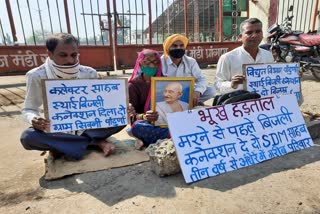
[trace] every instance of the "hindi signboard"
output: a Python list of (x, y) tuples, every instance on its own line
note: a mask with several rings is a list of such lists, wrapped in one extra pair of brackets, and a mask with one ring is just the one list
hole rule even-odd
[(244, 84), (244, 89), (253, 92), (255, 92), (263, 96), (294, 94), (299, 102), (301, 98), (301, 89), (299, 73), (299, 65), (296, 63), (273, 63), (271, 64), (247, 64), (243, 65), (243, 69), (246, 76), (246, 81)]
[(275, 97), (264, 97), (259, 99), (243, 101), (225, 105), (168, 114), (168, 123), (170, 131), (177, 153), (180, 165), (186, 182), (189, 183), (209, 177), (259, 163), (264, 161), (312, 146), (313, 143), (299, 109), (294, 95)]
[(66, 80), (43, 80), (42, 84), (43, 88), (45, 117), (50, 120), (50, 132), (62, 132), (89, 129), (111, 127), (119, 126), (128, 124), (127, 108), (128, 104), (127, 79), (122, 79), (88, 79)]

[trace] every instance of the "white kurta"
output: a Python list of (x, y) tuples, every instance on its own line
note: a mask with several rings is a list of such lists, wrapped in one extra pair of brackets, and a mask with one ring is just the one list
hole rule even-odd
[[(32, 124), (32, 119), (36, 116), (40, 116), (40, 107), (42, 106), (43, 102), (42, 90), (41, 79), (48, 79), (44, 65), (42, 65), (29, 71), (26, 75), (26, 83), (27, 89), (24, 104), (24, 106), (22, 110), (23, 118), (28, 123)], [(98, 76), (96, 70), (90, 67), (84, 66), (80, 66), (79, 71), (80, 72), (78, 76), (79, 79), (86, 79), (97, 78)]]
[(269, 51), (259, 48), (259, 50), (255, 60), (252, 57), (242, 46), (224, 54), (220, 57), (217, 65), (217, 69), (215, 78), (214, 82), (214, 86), (218, 94), (224, 94), (233, 91), (243, 89), (243, 84), (239, 84), (237, 88), (233, 89), (231, 86), (231, 79), (234, 75), (243, 73), (242, 68), (242, 64), (265, 63), (273, 63), (274, 59), (272, 53)]
[(195, 79), (195, 91), (197, 91), (201, 93), (202, 94), (206, 91), (208, 83), (206, 77), (202, 72), (198, 64), (194, 58), (184, 55), (181, 62), (178, 66), (172, 62), (171, 58), (169, 57), (165, 59), (164, 56), (161, 56), (162, 70), (162, 72), (164, 76), (173, 77), (194, 77)]

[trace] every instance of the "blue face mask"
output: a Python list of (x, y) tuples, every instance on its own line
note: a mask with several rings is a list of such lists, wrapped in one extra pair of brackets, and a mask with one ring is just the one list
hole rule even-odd
[(157, 72), (158, 68), (156, 66), (155, 68), (142, 66), (141, 67), (140, 66), (141, 70), (144, 74), (145, 75), (151, 77), (155, 76), (155, 75)]

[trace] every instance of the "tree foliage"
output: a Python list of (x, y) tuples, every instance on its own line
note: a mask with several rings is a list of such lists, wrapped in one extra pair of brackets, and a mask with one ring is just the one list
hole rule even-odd
[(46, 30), (43, 31), (43, 32), (40, 30), (36, 30), (33, 35), (26, 38), (26, 43), (29, 45), (44, 45), (45, 43), (46, 37), (52, 33)]

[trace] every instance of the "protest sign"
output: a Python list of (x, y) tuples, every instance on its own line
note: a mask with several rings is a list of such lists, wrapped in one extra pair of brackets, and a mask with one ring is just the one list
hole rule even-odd
[(169, 128), (177, 153), (180, 165), (186, 182), (189, 183), (209, 177), (259, 163), (263, 161), (277, 157), (312, 146), (313, 143), (299, 109), (294, 95), (275, 97), (265, 97), (254, 100), (250, 100), (219, 106), (181, 112), (171, 113), (167, 114)]
[(280, 95), (289, 94), (294, 94), (299, 102), (301, 98), (301, 92), (299, 72), (299, 67), (297, 63), (274, 63), (270, 64), (247, 64), (243, 65), (243, 69), (246, 76), (246, 81), (244, 84), (244, 89), (249, 91), (258, 93), (262, 96)]
[(79, 79), (77, 80), (43, 80), (42, 83), (43, 88), (45, 117), (50, 120), (50, 132), (61, 132), (88, 129), (111, 127), (125, 125), (128, 123), (127, 109), (126, 107), (128, 103), (127, 80), (125, 79)]

